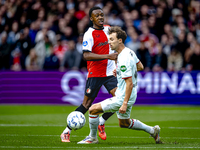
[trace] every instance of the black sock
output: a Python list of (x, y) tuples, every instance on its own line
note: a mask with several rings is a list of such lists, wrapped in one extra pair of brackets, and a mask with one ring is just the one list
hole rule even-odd
[(72, 130), (68, 125), (66, 126), (71, 130)]
[(87, 109), (81, 104), (78, 108), (77, 107), (75, 111), (78, 111), (83, 113), (84, 114), (89, 110)]
[(106, 120), (115, 113), (109, 112), (107, 112), (102, 115), (102, 116), (104, 120)]

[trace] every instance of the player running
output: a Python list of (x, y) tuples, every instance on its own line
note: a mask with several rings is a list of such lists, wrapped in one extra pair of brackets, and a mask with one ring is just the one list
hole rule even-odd
[(90, 131), (89, 135), (83, 140), (77, 143), (80, 144), (89, 144), (98, 143), (97, 134), (97, 127), (99, 123), (99, 114), (106, 112), (116, 112), (119, 120), (119, 126), (122, 128), (127, 128), (137, 130), (142, 130), (148, 133), (155, 139), (156, 143), (161, 143), (159, 135), (160, 131), (160, 127), (157, 125), (153, 127), (145, 124), (135, 119), (130, 119), (130, 115), (132, 107), (136, 100), (137, 94), (137, 71), (143, 70), (143, 66), (142, 64), (133, 51), (123, 45), (127, 36), (125, 32), (119, 27), (111, 27), (109, 30), (109, 42), (111, 49), (118, 52), (117, 67), (115, 72), (114, 70), (114, 74), (117, 75), (118, 85), (116, 92), (116, 96), (105, 100), (99, 103), (92, 105), (89, 109), (89, 121)]
[[(115, 60), (116, 60), (118, 54), (113, 52), (110, 48), (108, 42), (108, 32), (109, 26), (104, 26), (104, 15), (103, 10), (99, 7), (94, 7), (90, 9), (89, 14), (90, 19), (93, 23), (93, 27), (90, 27), (85, 33), (83, 39), (83, 43), (82, 47), (83, 51), (83, 56), (87, 63), (88, 74), (87, 79), (85, 90), (85, 93), (83, 103), (75, 110), (81, 112), (84, 114), (87, 112), (92, 103), (96, 97), (102, 85), (104, 85), (108, 92), (114, 96), (115, 96), (115, 92), (117, 87), (117, 80), (115, 76), (113, 76), (112, 71), (116, 68), (114, 59)], [(101, 139), (106, 140), (106, 136), (104, 122), (114, 113), (104, 113), (99, 120), (99, 124), (98, 128)], [(69, 126), (67, 126), (65, 130), (63, 132), (60, 137), (62, 142), (70, 142), (70, 138), (71, 130)]]

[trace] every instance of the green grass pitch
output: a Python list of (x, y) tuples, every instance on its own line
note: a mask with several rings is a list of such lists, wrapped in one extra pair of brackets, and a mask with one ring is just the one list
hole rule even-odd
[(134, 105), (132, 111), (131, 117), (139, 120), (149, 125), (153, 126), (158, 124), (161, 128), (160, 134), (163, 144), (155, 144), (154, 139), (145, 132), (127, 129), (118, 128), (118, 120), (115, 113), (106, 123), (107, 140), (104, 141), (99, 138), (99, 144), (85, 145), (80, 145), (76, 143), (84, 138), (89, 134), (88, 113), (86, 115), (86, 125), (81, 129), (76, 131), (72, 131), (70, 139), (72, 143), (62, 143), (60, 140), (60, 134), (65, 128), (67, 115), (77, 107), (72, 106), (32, 105), (0, 105), (0, 149), (65, 149), (69, 150), (76, 149), (89, 150), (94, 149), (98, 150), (141, 149), (179, 149), (177, 150), (186, 149), (200, 149), (200, 107), (190, 106), (168, 106), (164, 105), (152, 106), (144, 106)]

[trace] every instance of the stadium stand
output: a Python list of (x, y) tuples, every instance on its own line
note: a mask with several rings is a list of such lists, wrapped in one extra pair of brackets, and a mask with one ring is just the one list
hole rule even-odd
[[(81, 55), (80, 45), (82, 38), (80, 38), (91, 24), (89, 20), (88, 13), (89, 9), (94, 6), (102, 7), (105, 14), (105, 24), (121, 26), (128, 34), (126, 42), (126, 46), (131, 48), (145, 60), (147, 65), (146, 70), (149, 71), (187, 71), (200, 70), (200, 38), (200, 0), (138, 0), (136, 1), (128, 0), (44, 0), (0, 0), (0, 70), (12, 70), (16, 71), (27, 70), (58, 70), (63, 71), (67, 69), (82, 69), (87, 66), (79, 57), (78, 62), (70, 64), (64, 66), (62, 60), (65, 53), (69, 53), (69, 42), (75, 41), (75, 45), (73, 50), (75, 54)], [(145, 51), (140, 50), (142, 46)]]

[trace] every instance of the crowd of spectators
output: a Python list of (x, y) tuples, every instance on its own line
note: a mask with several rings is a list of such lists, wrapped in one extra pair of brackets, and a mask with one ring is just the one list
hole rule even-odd
[(92, 24), (89, 19), (88, 12), (91, 7), (98, 6), (103, 9), (105, 16), (105, 24), (113, 26), (117, 25), (123, 28), (128, 35), (126, 40), (125, 45), (133, 50), (144, 65), (146, 71), (185, 71), (200, 70), (200, 0), (0, 0), (0, 70), (11, 70), (18, 71), (25, 70), (29, 71), (52, 70), (57, 70), (64, 71), (67, 69), (86, 69), (86, 63), (82, 57), (82, 46), (83, 34)]

